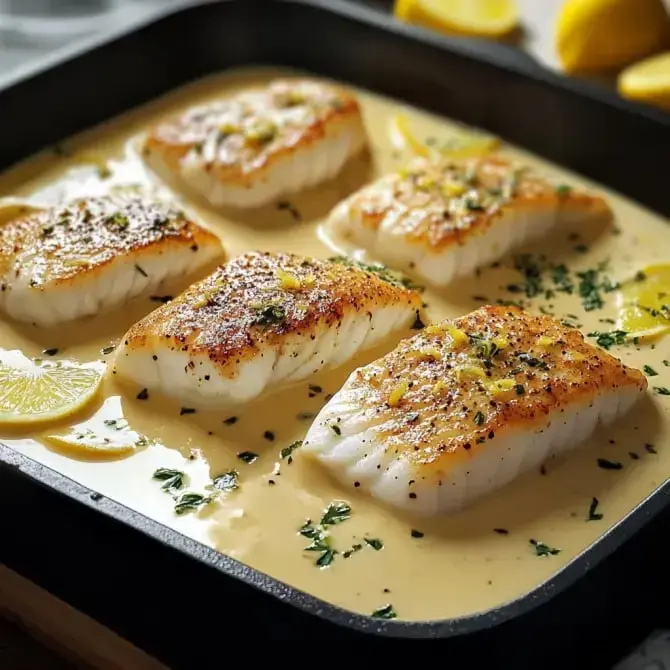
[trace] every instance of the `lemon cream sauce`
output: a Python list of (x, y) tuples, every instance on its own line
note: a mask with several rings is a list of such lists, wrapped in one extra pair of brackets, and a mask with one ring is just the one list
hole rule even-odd
[[(614, 525), (667, 479), (670, 463), (670, 337), (636, 341), (617, 337), (617, 283), (630, 278), (646, 265), (663, 262), (670, 237), (669, 222), (599, 186), (615, 212), (614, 222), (564, 230), (438, 292), (426, 288), (427, 315), (431, 321), (462, 315), (485, 303), (514, 300), (535, 311), (544, 310), (580, 328), (628, 364), (648, 371), (651, 389), (630, 414), (564, 458), (526, 475), (459, 514), (435, 519), (408, 519), (357, 493), (339, 486), (316, 464), (302, 459), (294, 442), (302, 438), (314, 415), (354, 368), (387, 352), (397, 339), (366, 353), (342, 369), (327, 372), (233, 413), (191, 411), (134, 386), (123, 387), (111, 374), (104, 383), (99, 402), (65, 423), (40, 428), (41, 433), (4, 430), (2, 441), (18, 451), (154, 519), (319, 598), (362, 613), (421, 620), (461, 616), (499, 606), (537, 587)], [(402, 166), (413, 153), (395, 145), (391, 129), (397, 114), (405, 113), (416, 137), (436, 144), (449, 139), (456, 124), (359, 90), (372, 151), (350, 162), (337, 180), (255, 211), (215, 211), (191, 194), (174, 191), (172, 197), (221, 238), (228, 258), (248, 250), (287, 251), (325, 258), (339, 253), (322, 224), (332, 206), (356, 189), (385, 172)], [(202, 80), (44, 152), (9, 170), (0, 179), (0, 195), (6, 196), (0, 219), (9, 220), (23, 203), (38, 207), (128, 184), (166, 189), (145, 169), (136, 149), (140, 135), (152, 124), (188, 107), (285, 74), (283, 70), (242, 70)], [(112, 360), (114, 346), (132, 323), (187, 286), (183, 281), (164, 285), (155, 296), (138, 298), (122, 309), (56, 328), (41, 329), (4, 320), (0, 324), (0, 346), (30, 355), (87, 362)], [(502, 146), (502, 153), (519, 157), (571, 183), (592, 184), (515, 148)], [(333, 555), (305, 550), (324, 529), (330, 533)], [(77, 439), (77, 434), (96, 435), (98, 440)], [(218, 497), (211, 501), (214, 481)]]

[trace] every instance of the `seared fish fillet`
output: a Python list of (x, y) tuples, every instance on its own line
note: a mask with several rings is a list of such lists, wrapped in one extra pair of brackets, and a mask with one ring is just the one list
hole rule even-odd
[(423, 515), (435, 515), (459, 509), (553, 456), (576, 447), (592, 433), (599, 421), (605, 425), (625, 413), (648, 387), (645, 377), (602, 350), (586, 343), (580, 331), (565, 327), (551, 317), (530, 315), (516, 307), (483, 307), (459, 319), (428, 326), (420, 334), (402, 341), (394, 351), (351, 374), (342, 389), (324, 406), (308, 432), (300, 454), (318, 459), (342, 482), (359, 488), (389, 505)]
[(150, 314), (130, 328), (116, 354), (115, 369), (119, 375), (149, 389), (156, 389), (192, 407), (215, 409), (246, 402), (267, 391), (304, 379), (322, 369), (342, 365), (358, 352), (372, 346), (390, 334), (412, 324), (422, 304), (419, 294), (393, 281), (349, 265), (291, 255), (253, 252), (234, 258), (207, 278), (191, 286), (180, 296)]
[(183, 212), (167, 204), (146, 199), (136, 193), (118, 192), (112, 195), (78, 200), (68, 205), (50, 208), (15, 218), (0, 227), (0, 308), (14, 319), (49, 326), (119, 306), (132, 297), (154, 290), (164, 279), (188, 274), (223, 252), (217, 237), (189, 220)]
[(170, 179), (181, 179), (214, 206), (256, 207), (335, 177), (350, 157), (362, 150), (367, 142), (361, 113), (356, 98), (346, 89), (311, 80), (278, 80), (263, 88), (250, 90), (220, 101), (190, 109), (182, 116), (153, 129), (144, 143), (143, 153), (147, 162), (158, 174)]
[(409, 270), (422, 279), (436, 286), (442, 286), (461, 276), (469, 275), (477, 268), (498, 259), (513, 247), (542, 236), (554, 225), (564, 220), (585, 220), (596, 215), (601, 216), (609, 212), (603, 199), (563, 185), (551, 184), (527, 168), (499, 157), (485, 157), (472, 159), (434, 162), (423, 158), (414, 159), (405, 170), (385, 176), (355, 193), (333, 209), (327, 224), (336, 237), (362, 247), (375, 259), (401, 270)]

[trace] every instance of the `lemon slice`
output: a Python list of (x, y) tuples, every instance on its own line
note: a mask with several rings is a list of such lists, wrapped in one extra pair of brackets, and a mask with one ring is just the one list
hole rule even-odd
[(48, 362), (30, 359), (17, 350), (0, 352), (0, 426), (10, 426), (29, 425), (64, 418), (80, 410), (95, 398), (101, 384), (103, 371), (99, 364), (80, 365), (66, 361)]
[(556, 50), (563, 67), (567, 72), (586, 71), (622, 67), (637, 59), (642, 58), (664, 49), (670, 44), (670, 22), (662, 0), (567, 0), (563, 5), (557, 19), (556, 32)]
[(131, 429), (123, 415), (121, 399), (118, 395), (106, 399), (103, 405), (95, 415), (86, 421), (67, 428), (63, 433), (46, 435), (44, 439), (60, 448), (90, 456), (100, 455), (111, 456), (123, 455), (133, 452), (149, 443), (148, 439), (144, 436)]
[(404, 22), (438, 31), (442, 33), (485, 38), (499, 38), (511, 32), (518, 26), (519, 17), (516, 2), (512, 0), (396, 0), (394, 11), (395, 17)]
[(501, 146), (499, 138), (483, 133), (460, 130), (451, 132), (439, 138), (435, 138), (429, 144), (418, 140), (412, 131), (408, 117), (403, 114), (399, 114), (393, 119), (395, 135), (400, 138), (401, 144), (411, 149), (415, 154), (426, 157), (436, 157), (443, 156), (453, 158), (464, 158), (488, 154)]
[(629, 99), (654, 105), (670, 110), (670, 52), (666, 52), (630, 66), (621, 73), (618, 79), (618, 89), (620, 94)]
[(618, 299), (619, 316), (617, 322), (617, 328), (627, 332), (629, 337), (635, 337), (645, 339), (652, 339), (670, 331), (670, 264), (657, 264), (645, 268), (634, 277), (623, 283), (619, 292)]

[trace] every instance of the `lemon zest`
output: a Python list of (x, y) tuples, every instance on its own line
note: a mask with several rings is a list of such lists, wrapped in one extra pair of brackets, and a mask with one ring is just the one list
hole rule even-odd
[(403, 380), (391, 391), (389, 395), (388, 402), (389, 406), (393, 407), (397, 406), (407, 391), (409, 387), (407, 381)]
[(302, 286), (300, 279), (293, 274), (285, 271), (280, 268), (277, 272), (277, 276), (280, 281), (280, 287), (285, 290), (299, 290)]
[(515, 380), (511, 379), (503, 379), (487, 383), (487, 387), (490, 393), (494, 395), (500, 394), (508, 392), (513, 389), (516, 384)]
[(466, 333), (462, 330), (453, 326), (448, 326), (447, 329), (455, 344), (461, 344), (468, 343), (469, 339)]

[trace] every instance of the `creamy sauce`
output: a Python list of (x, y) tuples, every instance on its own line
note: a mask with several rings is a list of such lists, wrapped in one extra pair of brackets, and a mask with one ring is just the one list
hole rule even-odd
[[(287, 583), (340, 606), (368, 614), (389, 603), (403, 620), (456, 617), (492, 608), (532, 590), (587, 547), (665, 481), (670, 471), (670, 398), (653, 392), (652, 387), (670, 386), (670, 337), (655, 343), (612, 347), (611, 352), (637, 368), (649, 364), (659, 374), (650, 379), (650, 391), (631, 413), (561, 461), (549, 463), (543, 472), (531, 472), (456, 516), (430, 520), (409, 519), (376, 504), (374, 500), (337, 486), (320, 467), (296, 456), (290, 465), (278, 452), (303, 436), (311, 421), (297, 415), (316, 412), (356, 366), (374, 359), (395, 345), (392, 341), (343, 368), (308, 380), (323, 391), (311, 391), (307, 382), (249, 405), (227, 424), (228, 414), (212, 412), (181, 415), (179, 407), (150, 393), (148, 400), (136, 400), (137, 388), (124, 389), (113, 379), (107, 380), (100, 403), (76, 421), (97, 421), (125, 417), (132, 429), (150, 439), (150, 444), (129, 453), (91, 457), (67, 451), (32, 434), (0, 434), (8, 445), (97, 491)], [(135, 151), (138, 135), (158, 120), (188, 107), (284, 73), (266, 70), (247, 70), (203, 80), (73, 139), (65, 147), (67, 155), (48, 150), (0, 177), (0, 196), (28, 199), (36, 206), (105, 191), (115, 184), (154, 184)], [(217, 213), (190, 195), (185, 207), (221, 236), (228, 258), (250, 249), (288, 251), (323, 257), (334, 256), (319, 226), (333, 205), (366, 182), (405, 163), (411, 155), (393, 146), (388, 129), (401, 104), (359, 91), (373, 152), (354, 161), (337, 180), (289, 199), (301, 216), (297, 222), (288, 210), (270, 206), (254, 212)], [(572, 276), (609, 258), (606, 276), (622, 281), (647, 263), (661, 261), (670, 240), (669, 222), (602, 188), (616, 212), (615, 230), (563, 230), (524, 251), (568, 265)], [(34, 355), (58, 347), (55, 359), (110, 360), (100, 351), (116, 343), (130, 324), (158, 305), (145, 297), (115, 312), (46, 331), (5, 321), (0, 324), (0, 345)], [(526, 298), (505, 288), (524, 282), (510, 258), (438, 293), (429, 289), (424, 294), (431, 320), (464, 314), (488, 300)], [(185, 471), (189, 489), (204, 493), (212, 478), (234, 467), (239, 473), (239, 488), (194, 512), (176, 516), (173, 499), (152, 476), (158, 467)], [(310, 541), (296, 532), (308, 517), (316, 521), (332, 500), (347, 500), (353, 509), (351, 519), (333, 528), (334, 547), (342, 553), (358, 542), (364, 547), (347, 558), (340, 553), (326, 570), (315, 566), (316, 554), (303, 551)], [(579, 295), (559, 293), (552, 299), (529, 302), (580, 325), (583, 332), (612, 330), (615, 326), (598, 320), (615, 318), (615, 293), (603, 293), (605, 307), (585, 313)], [(455, 126), (449, 122), (406, 107), (418, 136), (441, 137)], [(520, 157), (570, 181), (593, 184), (507, 146), (503, 152)], [(556, 555), (537, 557), (530, 538), (562, 550)], [(193, 278), (162, 287), (158, 295), (175, 295)], [(598, 457), (624, 464), (618, 471), (597, 467)], [(603, 519), (586, 521), (594, 496)], [(248, 450), (261, 456), (247, 465), (235, 455)], [(113, 176), (102, 179), (96, 164), (108, 163)], [(382, 540), (380, 551), (364, 542), (364, 538)], [(48, 432), (67, 432), (65, 424)]]

